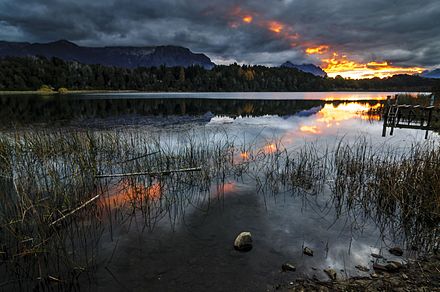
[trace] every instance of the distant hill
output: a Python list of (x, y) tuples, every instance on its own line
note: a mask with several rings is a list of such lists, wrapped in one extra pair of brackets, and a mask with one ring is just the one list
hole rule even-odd
[(431, 71), (427, 70), (421, 73), (420, 76), (426, 78), (431, 78), (440, 79), (440, 68), (436, 69)]
[(49, 58), (56, 57), (68, 61), (76, 61), (86, 64), (98, 64), (106, 66), (112, 66), (124, 68), (151, 67), (158, 67), (162, 65), (169, 67), (181, 66), (186, 67), (193, 65), (200, 65), (206, 69), (210, 69), (215, 65), (205, 54), (195, 54), (185, 47), (172, 46), (140, 47), (83, 47), (65, 40), (61, 40), (56, 42), (44, 43), (10, 42), (0, 41), (0, 57), (4, 57), (8, 56), (15, 57), (42, 56)]
[(310, 73), (316, 76), (325, 77), (327, 76), (326, 72), (321, 69), (320, 67), (313, 64), (302, 64), (300, 65), (291, 63), (289, 60), (281, 65), (281, 67), (290, 68), (295, 68), (303, 72)]

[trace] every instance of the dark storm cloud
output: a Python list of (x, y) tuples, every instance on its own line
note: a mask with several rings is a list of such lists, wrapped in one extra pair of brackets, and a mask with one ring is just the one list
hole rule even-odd
[(142, 1), (138, 0), (48, 0), (44, 1), (20, 0), (0, 0), (0, 39), (15, 41), (23, 41), (40, 42), (67, 39), (83, 45), (97, 46), (106, 45), (147, 45), (172, 44), (185, 46), (197, 52), (205, 52), (215, 60), (270, 64), (276, 65), (288, 59), (297, 62), (314, 60), (304, 55), (302, 46), (292, 48), (289, 41), (271, 32), (263, 26), (255, 23), (232, 28), (231, 23), (240, 19), (232, 13), (239, 8), (253, 14), (255, 19), (280, 21), (300, 36), (298, 43), (326, 44), (337, 50), (362, 61), (387, 60), (397, 65), (420, 66), (432, 67), (440, 64), (440, 2), (436, 0), (383, 0), (379, 1), (375, 0), (250, 0), (244, 1), (222, 0), (213, 1), (183, 0)]

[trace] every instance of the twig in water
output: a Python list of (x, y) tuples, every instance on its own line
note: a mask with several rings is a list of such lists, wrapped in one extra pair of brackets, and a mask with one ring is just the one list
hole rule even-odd
[(66, 218), (72, 215), (78, 211), (82, 209), (96, 200), (101, 196), (99, 194), (82, 204), (78, 207), (74, 209), (68, 213), (64, 215), (58, 219), (49, 224), (49, 227), (51, 227), (55, 225)]
[(196, 171), (200, 171), (203, 169), (200, 167), (196, 167), (194, 168), (189, 168), (173, 170), (169, 170), (156, 172), (138, 172), (128, 173), (110, 174), (96, 175), (95, 178), (106, 178), (117, 177), (138, 176), (151, 176), (168, 175), (172, 173), (189, 172)]

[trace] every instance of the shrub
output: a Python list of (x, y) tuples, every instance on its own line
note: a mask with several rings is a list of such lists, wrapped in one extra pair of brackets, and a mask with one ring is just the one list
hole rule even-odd
[(63, 87), (62, 87), (58, 89), (58, 93), (61, 94), (67, 94), (68, 93), (68, 89)]
[(42, 85), (38, 90), (40, 92), (53, 92), (53, 88), (50, 86), (46, 85)]

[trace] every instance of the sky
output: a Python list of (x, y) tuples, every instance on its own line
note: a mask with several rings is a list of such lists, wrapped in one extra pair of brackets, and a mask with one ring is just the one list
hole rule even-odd
[(36, 42), (45, 42), (66, 39), (81, 45), (91, 46), (132, 45), (136, 46), (175, 45), (187, 47), (195, 52), (206, 53), (216, 64), (227, 64), (235, 62), (242, 64), (260, 64), (270, 66), (278, 66), (287, 60), (296, 63), (312, 63), (320, 66), (331, 76), (339, 75), (354, 78), (384, 77), (399, 73), (415, 74), (427, 69), (440, 68), (440, 0), (246, 0), (242, 1), (224, 0), (73, 0), (0, 0), (0, 40)]

